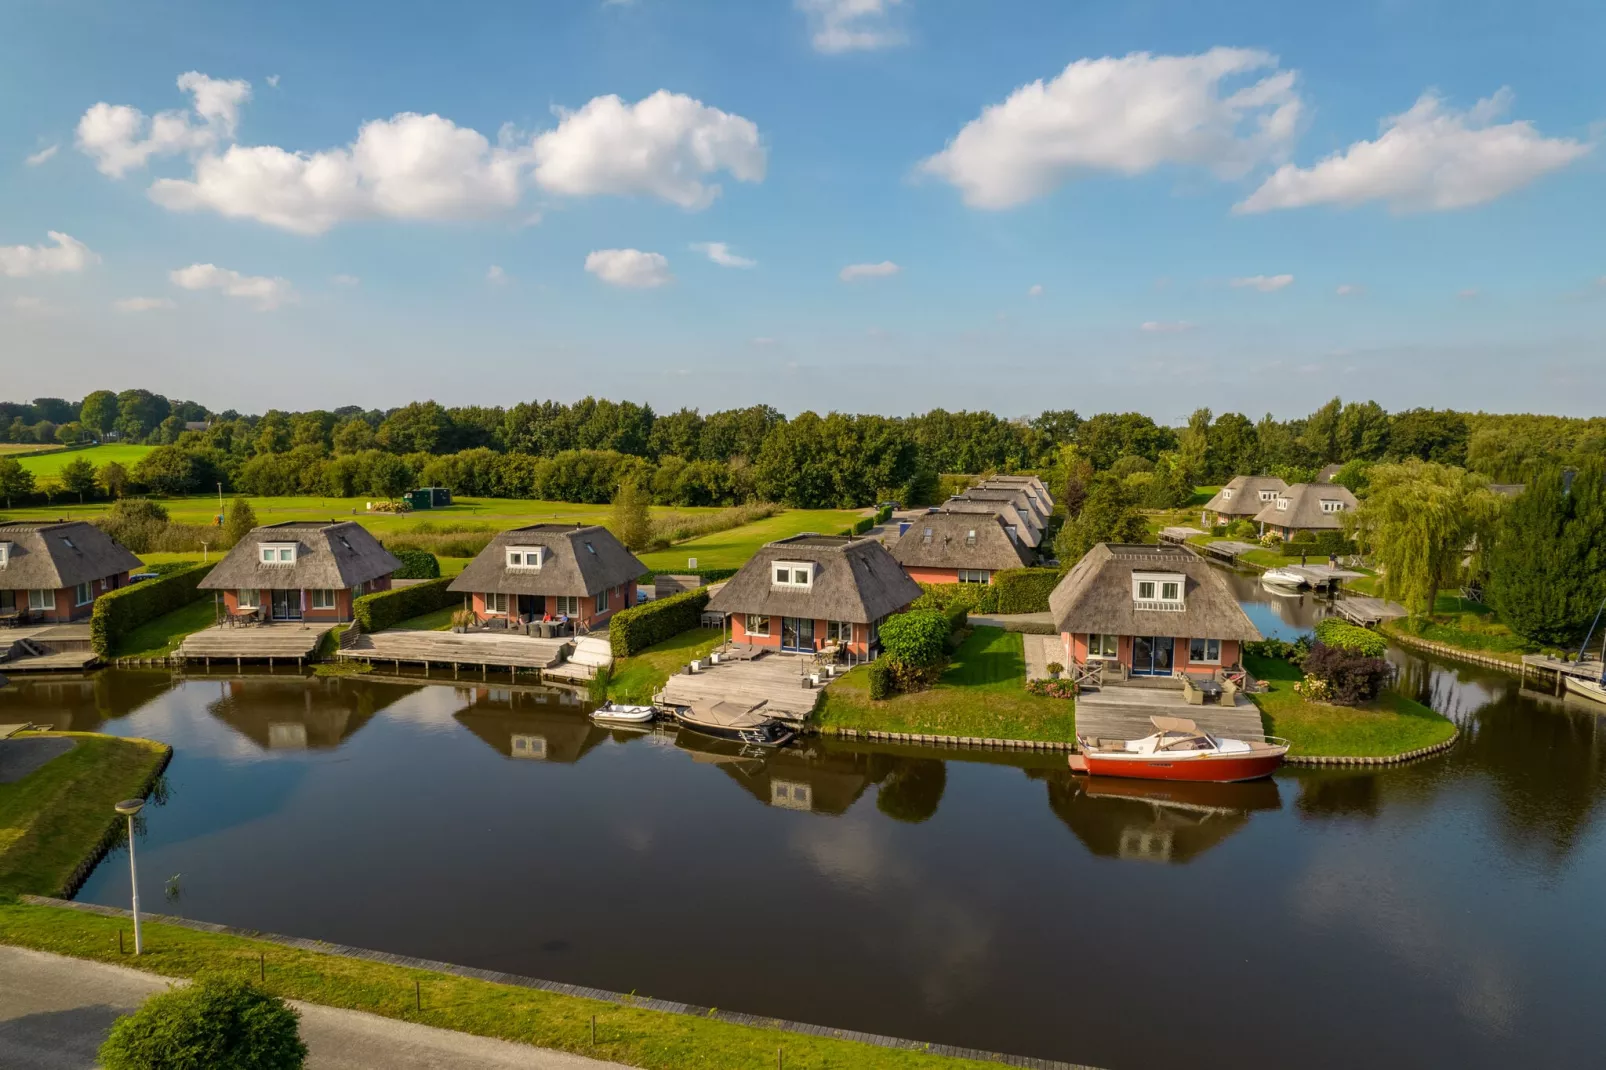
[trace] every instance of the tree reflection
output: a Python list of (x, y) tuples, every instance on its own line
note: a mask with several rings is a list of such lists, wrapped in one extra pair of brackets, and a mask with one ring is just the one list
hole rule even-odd
[(879, 810), (895, 820), (908, 823), (919, 823), (928, 820), (936, 813), (946, 787), (946, 763), (937, 759), (909, 758), (899, 760), (879, 786), (876, 803)]

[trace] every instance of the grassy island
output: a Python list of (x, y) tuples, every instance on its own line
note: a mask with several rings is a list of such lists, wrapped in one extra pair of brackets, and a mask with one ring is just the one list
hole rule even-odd
[(862, 667), (852, 670), (826, 690), (815, 722), (822, 728), (1041, 741), (1071, 741), (1074, 737), (1074, 703), (1070, 700), (1033, 696), (1025, 690), (1025, 666), (1022, 634), (991, 627), (977, 627), (963, 641), (940, 680), (931, 690), (879, 700), (870, 699), (868, 670)]
[(1455, 734), (1453, 723), (1427, 706), (1392, 691), (1386, 691), (1374, 702), (1356, 708), (1309, 701), (1293, 690), (1302, 677), (1298, 668), (1283, 660), (1245, 656), (1245, 666), (1253, 676), (1268, 683), (1269, 691), (1250, 696), (1260, 708), (1265, 733), (1289, 739), (1294, 745), (1294, 755), (1313, 757), (1390, 757), (1446, 741)]

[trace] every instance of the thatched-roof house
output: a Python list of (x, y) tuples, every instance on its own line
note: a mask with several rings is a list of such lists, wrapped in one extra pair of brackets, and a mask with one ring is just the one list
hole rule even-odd
[(1042, 533), (1046, 525), (1045, 517), (1030, 502), (1022, 490), (973, 488), (963, 494), (952, 497), (940, 507), (947, 509), (960, 502), (973, 503), (1000, 503), (1010, 506), (1018, 515), (1020, 524), (1031, 526), (1036, 532)]
[(1029, 486), (988, 480), (980, 482), (966, 490), (965, 494), (972, 497), (996, 494), (1013, 494), (1014, 500), (1024, 513), (1029, 514), (1040, 527), (1045, 525), (1051, 513), (1051, 506), (1046, 502), (1039, 499)]
[(1321, 468), (1317, 474), (1316, 478), (1316, 482), (1321, 483), (1331, 483), (1342, 468), (1342, 465), (1336, 464), (1328, 464)]
[(1096, 659), (1119, 663), (1129, 675), (1171, 675), (1182, 672), (1210, 673), (1239, 663), (1241, 643), (1263, 638), (1236, 600), (1222, 575), (1214, 567), (1182, 547), (1167, 545), (1097, 544), (1068, 572), (1050, 596), (1050, 609), (1065, 646), (1068, 665)]
[(1020, 488), (1037, 504), (1039, 512), (1046, 517), (1052, 512), (1054, 502), (1042, 480), (1035, 476), (1011, 475), (996, 475), (979, 482), (976, 486), (982, 488)]
[(130, 572), (141, 568), (139, 558), (95, 525), (80, 521), (0, 521), (0, 617), (43, 622), (66, 622), (88, 619), (99, 595), (128, 584)]
[(833, 645), (856, 656), (871, 656), (879, 646), (878, 626), (889, 615), (903, 610), (923, 592), (879, 541), (851, 537), (803, 534), (764, 545), (709, 602), (708, 611), (725, 614), (730, 620), (732, 641), (795, 651), (814, 651)]
[(505, 617), (515, 622), (566, 618), (588, 627), (602, 624), (615, 611), (635, 604), (637, 581), (648, 569), (605, 527), (547, 523), (500, 532), (449, 586), (449, 590), (465, 593), (477, 618)]
[(934, 512), (914, 519), (910, 527), (889, 547), (890, 553), (912, 579), (924, 583), (991, 583), (994, 572), (1023, 567), (1031, 563), (1032, 551), (1020, 541), (1018, 527), (1007, 525), (997, 514), (950, 512)]
[(365, 528), (353, 521), (295, 521), (257, 527), (248, 533), (200, 583), (199, 588), (221, 591), (225, 608), (231, 615), (255, 610), (261, 618), (277, 621), (345, 622), (352, 620), (352, 603), (355, 597), (391, 588), (391, 575), (401, 564)]
[(1253, 518), (1260, 509), (1288, 489), (1287, 484), (1280, 478), (1268, 476), (1236, 476), (1221, 488), (1203, 508), (1204, 514), (1214, 514), (1214, 524), (1229, 523), (1234, 520)]
[(1294, 484), (1263, 507), (1253, 517), (1264, 531), (1274, 531), (1287, 538), (1300, 531), (1320, 532), (1342, 529), (1344, 514), (1356, 508), (1358, 502), (1349, 489), (1339, 484), (1326, 483)]
[(1024, 518), (1018, 508), (1011, 501), (993, 500), (973, 500), (961, 495), (949, 499), (940, 507), (940, 511), (950, 513), (989, 514), (999, 516), (1007, 528), (1014, 528), (1019, 539), (1029, 549), (1036, 549), (1042, 541), (1042, 532), (1034, 525)]

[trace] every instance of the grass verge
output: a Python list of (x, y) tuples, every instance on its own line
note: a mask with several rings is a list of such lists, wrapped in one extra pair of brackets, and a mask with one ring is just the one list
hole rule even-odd
[(1026, 692), (1023, 635), (996, 628), (978, 626), (963, 642), (946, 672), (932, 690), (876, 701), (869, 698), (867, 668), (856, 668), (826, 689), (816, 721), (823, 728), (849, 728), (863, 730), (1024, 740), (1071, 741), (1074, 737), (1074, 704), (1071, 700), (1037, 697)]
[(1434, 611), (1430, 619), (1401, 618), (1384, 622), (1381, 628), (1386, 634), (1401, 635), (1446, 645), (1519, 664), (1523, 654), (1536, 652), (1539, 648), (1523, 639), (1502, 623), (1488, 606), (1461, 597), (1457, 594), (1440, 591), (1435, 600)]
[[(706, 1017), (674, 1014), (294, 948), (279, 944), (147, 921), (142, 928), (147, 951), (137, 959), (118, 953), (118, 930), (127, 928), (127, 920), (38, 905), (0, 901), (0, 939), (16, 946), (137, 968), (166, 977), (194, 977), (203, 973), (242, 977), (279, 996), (651, 1068), (748, 1068), (773, 1065), (780, 1048), (787, 1067), (856, 1070), (984, 1067), (984, 1063), (919, 1052), (875, 1047), (850, 1041), (733, 1024)], [(592, 1017), (596, 1023), (596, 1045), (589, 1043)]]
[(178, 609), (149, 621), (128, 633), (113, 653), (112, 657), (162, 657), (171, 654), (188, 635), (216, 624), (216, 610), (213, 594), (207, 591), (205, 596)]
[(614, 661), (607, 696), (617, 701), (646, 703), (662, 688), (674, 671), (694, 659), (703, 657), (722, 641), (724, 633), (722, 628), (694, 628), (647, 648), (633, 656)]
[[(113, 803), (136, 794), (166, 754), (163, 745), (147, 740), (82, 733), (50, 733), (73, 738), (77, 746), (12, 784), (0, 784), (0, 893), (57, 894), (77, 866), (97, 848), (114, 817)], [(41, 738), (31, 734), (20, 738)]]
[(851, 527), (862, 515), (854, 510), (784, 510), (774, 516), (675, 545), (669, 548), (637, 555), (649, 569), (672, 573), (686, 568), (688, 559), (695, 558), (699, 569), (739, 568), (766, 543), (805, 532), (835, 534)]
[(392, 626), (389, 630), (420, 630), (441, 631), (450, 629), (453, 615), (462, 609), (461, 605), (454, 605), (402, 621)]
[(1393, 691), (1386, 691), (1376, 702), (1358, 708), (1310, 702), (1295, 692), (1292, 686), (1303, 678), (1298, 668), (1285, 661), (1245, 656), (1245, 667), (1257, 678), (1267, 682), (1270, 691), (1250, 696), (1260, 709), (1265, 732), (1291, 740), (1295, 756), (1389, 757), (1449, 740), (1456, 730), (1452, 722), (1428, 707)]

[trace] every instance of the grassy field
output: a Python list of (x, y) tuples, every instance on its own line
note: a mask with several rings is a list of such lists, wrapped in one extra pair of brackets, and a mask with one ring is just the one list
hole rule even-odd
[(1447, 740), (1455, 733), (1454, 725), (1442, 715), (1419, 703), (1389, 690), (1370, 706), (1348, 707), (1309, 702), (1292, 689), (1303, 677), (1298, 669), (1286, 661), (1245, 656), (1244, 663), (1251, 674), (1269, 684), (1270, 691), (1250, 696), (1260, 708), (1265, 732), (1291, 740), (1295, 755), (1379, 757), (1396, 755)]
[[(932, 1053), (868, 1046), (845, 1040), (731, 1024), (713, 1018), (663, 1012), (286, 947), (274, 943), (150, 922), (142, 926), (146, 951), (138, 959), (118, 953), (118, 934), (129, 922), (61, 908), (0, 901), (0, 940), (12, 945), (137, 968), (165, 977), (193, 977), (205, 973), (245, 978), (277, 996), (349, 1009), (482, 1036), (499, 1038), (647, 1068), (746, 1070), (783, 1063), (788, 1068), (831, 1068), (835, 1070), (979, 1070), (996, 1064), (954, 1059)], [(596, 1044), (589, 1043), (594, 1016)]]
[(978, 627), (963, 642), (941, 680), (932, 690), (875, 701), (869, 698), (867, 668), (856, 668), (826, 690), (817, 719), (821, 727), (1007, 739), (1068, 741), (1074, 737), (1074, 702), (1034, 696), (1024, 690), (1025, 670), (1022, 635), (996, 628)]
[(0, 893), (56, 895), (72, 872), (99, 843), (114, 816), (113, 804), (135, 794), (160, 761), (165, 748), (155, 742), (83, 733), (51, 733), (76, 740), (76, 747), (12, 784), (0, 784)]
[(677, 544), (667, 549), (638, 555), (651, 570), (672, 572), (685, 569), (689, 558), (695, 558), (700, 569), (738, 568), (748, 560), (762, 544), (805, 532), (837, 534), (853, 525), (864, 514), (851, 510), (785, 510), (775, 516), (736, 528)]
[(60, 450), (61, 446), (53, 444), (23, 443), (0, 443), (0, 456), (19, 456), (47, 451)]
[(1536, 652), (1538, 647), (1525, 641), (1497, 618), (1492, 609), (1481, 603), (1461, 598), (1458, 593), (1442, 591), (1436, 597), (1433, 616), (1427, 620), (1401, 618), (1384, 622), (1381, 629), (1387, 634), (1403, 634), (1519, 663), (1522, 654)]
[(154, 619), (128, 633), (112, 653), (113, 657), (163, 657), (172, 653), (189, 634), (212, 626), (216, 623), (217, 611), (212, 592), (206, 592), (203, 597), (179, 609)]
[(694, 659), (703, 657), (722, 641), (724, 633), (722, 628), (695, 628), (650, 647), (631, 657), (616, 660), (609, 683), (609, 697), (622, 702), (649, 703), (653, 694), (660, 690), (674, 670)]
[(399, 622), (390, 630), (420, 630), (443, 631), (451, 628), (451, 618), (461, 607), (455, 605)]
[(66, 450), (34, 456), (26, 456), (20, 459), (24, 468), (32, 472), (38, 478), (56, 475), (69, 463), (80, 458), (86, 459), (97, 468), (111, 462), (116, 462), (131, 470), (155, 446), (110, 444), (71, 450)]

